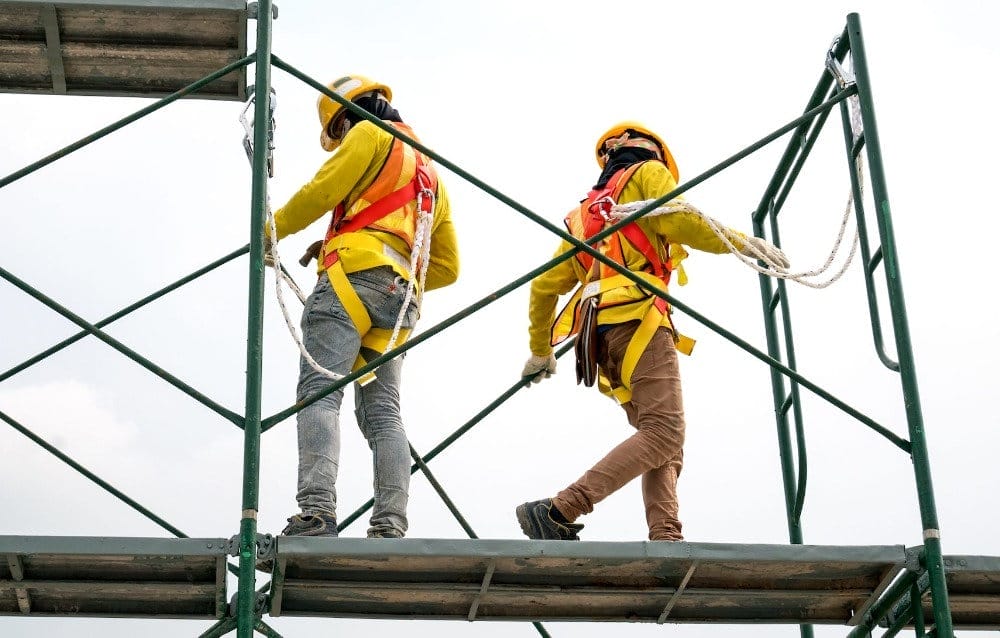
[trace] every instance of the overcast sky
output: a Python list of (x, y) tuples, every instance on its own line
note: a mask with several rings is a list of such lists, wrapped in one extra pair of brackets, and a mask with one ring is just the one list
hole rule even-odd
[[(998, 207), (994, 191), (997, 141), (998, 5), (988, 2), (699, 2), (322, 2), (280, 2), (272, 50), (322, 83), (351, 72), (365, 74), (393, 87), (395, 107), (429, 147), (556, 224), (597, 178), (594, 138), (621, 118), (642, 120), (668, 140), (684, 182), (799, 116), (822, 71), (825, 53), (852, 10), (861, 13), (916, 362), (945, 553), (1000, 555), (995, 387), (1000, 346), (991, 292)], [(1, 190), (3, 266), (90, 321), (100, 319), (248, 242), (249, 184), (237, 103), (191, 100), (172, 106)], [(241, 511), (242, 431), (93, 338), (85, 340), (0, 385), (0, 408), (194, 538), (236, 535)], [(682, 360), (688, 435), (679, 496), (688, 541), (785, 544), (787, 535), (768, 368), (704, 326), (678, 313), (679, 329), (699, 341), (693, 356)], [(554, 495), (631, 432), (619, 407), (594, 391), (575, 386), (572, 362), (565, 358), (556, 377), (518, 394), (430, 464), (480, 538), (522, 538), (512, 510), (521, 502)], [(922, 542), (912, 465), (906, 455), (863, 425), (804, 391), (810, 475), (803, 522), (807, 544), (916, 546)], [(425, 453), (516, 381), (527, 355), (526, 286), (410, 352), (405, 365), (404, 418), (413, 446)], [(109, 333), (233, 411), (244, 411), (247, 263), (245, 257), (111, 326)], [(873, 345), (859, 262), (827, 290), (789, 287), (801, 374), (906, 437), (899, 377), (879, 364)], [(0, 426), (0, 535), (159, 536), (169, 535), (10, 428)], [(464, 261), (458, 285), (427, 295), (420, 326), (426, 329), (549, 259), (557, 238), (444, 169)], [(2, 176), (144, 106), (149, 100), (0, 95)], [(833, 117), (782, 213), (782, 244), (795, 270), (819, 266), (830, 250), (850, 191), (839, 118)], [(686, 263), (691, 284), (670, 289), (676, 297), (761, 349), (765, 345), (757, 275), (733, 258), (695, 253)], [(280, 206), (322, 163), (313, 90), (277, 69), (277, 164), (270, 197)], [(688, 192), (687, 200), (730, 226), (745, 230), (786, 142), (785, 138)], [(9, 284), (0, 287), (0, 369), (6, 370), (77, 330)], [(277, 619), (268, 620), (285, 636), (335, 635), (533, 636), (531, 624)], [(276, 534), (295, 510), (295, 422), (289, 419), (263, 437), (259, 529)], [(3, 618), (3, 636), (196, 636), (210, 622)], [(293, 403), (298, 354), (281, 318), (269, 273), (265, 317), (263, 413), (271, 415)], [(645, 540), (646, 529), (637, 481), (585, 516), (584, 540)], [(339, 513), (344, 517), (371, 496), (371, 454), (354, 424), (350, 391), (345, 401)], [(553, 636), (651, 635), (668, 630), (673, 636), (798, 636), (795, 627), (548, 625)], [(465, 534), (419, 474), (412, 482), (409, 537), (464, 538)], [(315, 275), (293, 263), (305, 247), (323, 234), (325, 220), (279, 244), (299, 283), (309, 288)], [(844, 636), (845, 627), (819, 628), (820, 636)], [(364, 536), (363, 520), (345, 534)]]

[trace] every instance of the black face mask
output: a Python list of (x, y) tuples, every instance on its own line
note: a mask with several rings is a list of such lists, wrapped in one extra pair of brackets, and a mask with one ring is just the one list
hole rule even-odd
[(657, 159), (657, 154), (651, 150), (635, 147), (624, 147), (611, 151), (606, 164), (597, 182), (593, 188), (598, 189), (604, 188), (613, 175), (620, 170), (636, 163)]
[[(389, 102), (376, 96), (365, 96), (354, 101), (355, 104), (366, 111), (379, 119), (398, 122), (403, 122), (397, 110), (391, 106)], [(345, 117), (353, 126), (363, 119), (358, 115), (348, 110)]]

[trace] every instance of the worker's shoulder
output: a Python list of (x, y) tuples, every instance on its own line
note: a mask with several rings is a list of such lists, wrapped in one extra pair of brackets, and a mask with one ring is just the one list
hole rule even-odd
[(658, 178), (662, 177), (666, 174), (670, 174), (669, 168), (664, 162), (657, 160), (650, 160), (642, 162), (635, 172), (634, 176), (640, 179), (654, 177)]

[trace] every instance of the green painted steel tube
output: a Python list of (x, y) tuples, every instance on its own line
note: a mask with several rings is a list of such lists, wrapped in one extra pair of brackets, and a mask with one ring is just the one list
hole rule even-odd
[(4, 187), (72, 153), (128, 125), (141, 118), (166, 106), (171, 103), (199, 90), (210, 83), (239, 68), (247, 65), (254, 59), (254, 55), (249, 55), (239, 60), (235, 61), (213, 73), (111, 124), (5, 177), (0, 180), (0, 188)]
[(257, 620), (255, 624), (255, 630), (261, 634), (269, 638), (282, 638), (281, 634), (279, 633), (267, 624), (261, 620)]
[(919, 637), (923, 637), (925, 630), (925, 626), (922, 602), (922, 593), (917, 583), (914, 583), (911, 587), (910, 595), (911, 597), (911, 608), (915, 635)]
[(861, 256), (864, 265), (862, 272), (866, 291), (872, 334), (877, 356), (888, 369), (899, 372), (899, 365), (886, 352), (878, 301), (873, 274), (881, 258), (873, 259), (870, 248), (861, 187), (856, 166), (856, 154), (861, 150), (854, 142), (847, 102), (840, 104), (850, 177)]
[(120, 342), (15, 276), (0, 266), (0, 276), (35, 299), (124, 355), (220, 415), (238, 425), (242, 425), (242, 417), (216, 402)]
[[(779, 458), (785, 502), (786, 518), (790, 544), (802, 544), (803, 538), (800, 521), (793, 514), (798, 491), (787, 412), (784, 407), (786, 397), (784, 379), (778, 370), (772, 367), (770, 372), (779, 451)], [(782, 355), (779, 340), (778, 329), (773, 302), (775, 295), (770, 277), (759, 273), (758, 278), (761, 292), (762, 304), (764, 309), (766, 346), (770, 357), (779, 361)], [(753, 224), (755, 236), (763, 236), (763, 226), (755, 215)]]
[[(801, 515), (804, 505), (808, 474), (808, 456), (806, 447), (801, 397), (798, 384), (792, 379), (789, 385), (789, 398), (791, 402), (792, 416), (795, 429), (795, 436), (798, 462), (796, 492), (791, 514), (797, 526), (801, 530)], [(777, 283), (777, 292), (781, 310), (786, 363), (792, 369), (797, 369), (790, 305), (786, 281), (779, 279)], [(781, 245), (777, 219), (777, 214), (772, 214), (770, 220), (772, 237), (776, 246)]]
[(913, 354), (883, 165), (871, 86), (859, 16), (856, 12), (847, 16), (850, 44), (866, 141), (866, 148), (883, 254), (889, 302), (892, 314), (895, 339), (911, 445), (911, 452), (921, 516), (927, 569), (930, 577), (932, 605), (937, 637), (951, 638), (954, 632), (945, 577), (939, 527)]
[[(93, 324), (97, 328), (103, 328), (162, 297), (186, 284), (248, 252), (250, 246), (245, 246), (195, 271), (189, 275), (163, 288), (109, 316)], [(84, 330), (56, 344), (49, 348), (0, 374), (0, 383), (65, 348), (90, 334)]]
[(443, 487), (411, 443), (408, 443), (410, 454), (412, 458), (432, 487), (469, 537), (476, 540), (478, 536), (452, 500), (446, 492)]
[(867, 638), (878, 623), (901, 597), (906, 594), (919, 577), (919, 572), (905, 570), (883, 593), (878, 600), (864, 615), (863, 620), (849, 632), (847, 638)]
[[(822, 98), (830, 89), (833, 84), (833, 78), (828, 74), (823, 74), (816, 86), (807, 103), (806, 110), (802, 116), (796, 120), (795, 130), (779, 162), (778, 168), (773, 175), (756, 210), (754, 221), (762, 221), (767, 212), (771, 202), (777, 194), (790, 166), (800, 147), (803, 136), (810, 126), (814, 115), (818, 113), (818, 109), (822, 104)], [(848, 43), (845, 30), (834, 49), (834, 56), (841, 60), (845, 54)]]
[(264, 223), (267, 205), (267, 155), (270, 113), (272, 0), (259, 0), (257, 20), (255, 61), (254, 152), (252, 159), (252, 189), (250, 231), (250, 254), (248, 280), (248, 306), (243, 471), (243, 491), (239, 541), (239, 572), (237, 602), (237, 638), (252, 638), (254, 629), (259, 618), (256, 611), (255, 568), (257, 552), (257, 512), (259, 500), (261, 417), (263, 317), (265, 276), (264, 271)]
[(227, 617), (220, 620), (214, 624), (199, 636), (199, 638), (218, 638), (232, 631), (236, 626), (235, 619), (231, 617)]
[[(783, 378), (772, 369), (772, 388), (779, 445), (779, 455), (786, 501), (786, 513), (790, 543), (801, 544), (804, 539), (802, 529), (801, 516), (804, 506), (808, 475), (808, 460), (799, 388), (794, 380), (790, 381), (788, 401), (792, 409), (798, 462), (797, 467), (792, 457)], [(781, 188), (777, 195), (764, 210), (769, 215), (774, 244), (780, 247), (777, 217), (820, 134), (831, 111), (827, 110), (818, 114), (812, 122), (805, 123), (790, 143), (771, 183), (769, 194)], [(767, 277), (759, 275), (766, 323), (774, 323), (776, 305), (780, 306), (788, 367), (797, 369), (786, 282), (778, 279), (776, 296), (771, 290), (771, 283)], [(817, 104), (831, 83), (826, 75), (819, 82), (805, 110)], [(781, 351), (777, 344), (777, 329), (772, 325), (774, 332), (766, 335), (769, 355), (780, 361)], [(755, 235), (763, 236), (762, 214), (753, 215)], [(812, 626), (801, 626), (800, 631), (802, 638), (811, 638), (813, 634)], [(804, 135), (805, 143), (801, 145), (792, 143)]]
[(162, 528), (180, 538), (187, 538), (186, 534), (151, 511), (106, 481), (101, 478), (20, 423), (0, 410), (0, 419), (69, 466)]

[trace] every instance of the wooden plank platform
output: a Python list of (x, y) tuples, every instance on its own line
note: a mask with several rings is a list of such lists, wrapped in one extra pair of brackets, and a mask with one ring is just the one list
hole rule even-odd
[[(0, 0), (0, 92), (155, 97), (163, 97), (245, 56), (247, 39), (246, 2), (235, 0)], [(192, 97), (241, 100), (246, 99), (246, 70), (245, 66), (207, 85)]]
[[(1000, 630), (1000, 557), (946, 555), (944, 559), (945, 573), (949, 596), (949, 602), (955, 627), (965, 629)], [(932, 609), (929, 592), (922, 597), (926, 622), (932, 622)]]
[(849, 624), (872, 604), (904, 566), (906, 552), (902, 546), (859, 547), (645, 542), (623, 543), (551, 541), (311, 538), (279, 537), (270, 611), (271, 615), (482, 620), (676, 622)]
[(0, 615), (221, 618), (227, 610), (225, 541), (221, 539), (174, 539), (0, 536)]

